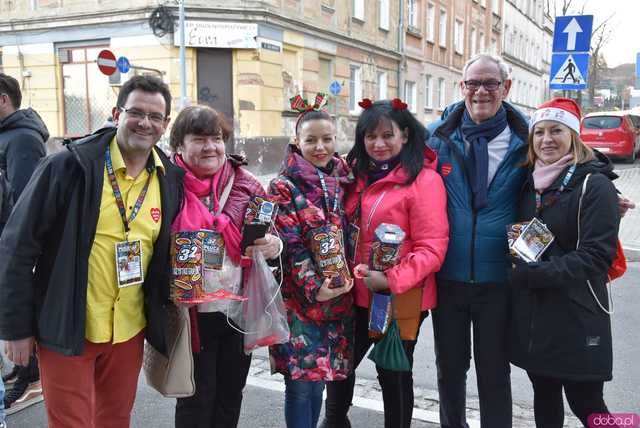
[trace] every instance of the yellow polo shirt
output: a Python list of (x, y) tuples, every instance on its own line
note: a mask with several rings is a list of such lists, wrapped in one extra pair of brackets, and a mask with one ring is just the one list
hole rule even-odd
[[(129, 340), (146, 326), (142, 283), (118, 289), (115, 256), (115, 243), (125, 240), (124, 226), (116, 202), (105, 165), (99, 215), (96, 232), (89, 259), (85, 339), (95, 343), (119, 343)], [(153, 168), (150, 184), (144, 201), (134, 221), (130, 224), (129, 241), (141, 239), (142, 247), (142, 264), (145, 279), (153, 251), (153, 246), (160, 232), (161, 224), (161, 199), (157, 168), (164, 169), (159, 156), (153, 151)], [(128, 218), (149, 176), (147, 167), (135, 179), (127, 174), (122, 155), (114, 137), (110, 144), (113, 168), (121, 191)]]

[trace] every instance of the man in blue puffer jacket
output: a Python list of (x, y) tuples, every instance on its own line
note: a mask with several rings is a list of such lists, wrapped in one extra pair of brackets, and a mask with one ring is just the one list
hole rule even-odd
[(522, 114), (503, 100), (508, 96), (511, 85), (509, 66), (498, 57), (482, 54), (470, 59), (464, 66), (461, 89), (465, 99), (448, 107), (440, 120), (429, 126), (430, 135), (427, 144), (438, 152), (438, 167), (447, 188), (450, 235), (448, 252), (443, 266), (438, 275), (438, 305), (433, 314), (441, 426), (448, 428), (468, 428), (465, 417), (466, 387), (466, 374), (470, 366), (471, 350), (470, 330), (473, 325), (473, 346), (480, 403), (481, 423), (482, 428), (497, 428), (512, 427), (510, 371), (506, 347), (508, 304), (507, 274), (508, 270), (506, 232), (507, 225), (515, 221), (518, 195), (527, 173), (522, 166), (526, 155), (528, 124)]

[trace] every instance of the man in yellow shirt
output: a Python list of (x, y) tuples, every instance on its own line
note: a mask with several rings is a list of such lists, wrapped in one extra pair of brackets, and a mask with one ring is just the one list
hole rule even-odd
[(40, 360), (42, 384), (50, 427), (128, 427), (142, 361), (144, 337), (157, 349), (166, 352), (165, 334), (166, 322), (165, 304), (168, 300), (170, 226), (179, 208), (182, 190), (182, 174), (155, 145), (166, 130), (171, 109), (171, 96), (167, 85), (155, 77), (136, 76), (123, 85), (112, 113), (116, 128), (104, 128), (85, 138), (67, 145), (67, 150), (46, 159), (37, 169), (8, 221), (0, 243), (0, 338), (6, 340), (6, 355), (17, 364), (26, 364), (36, 342)]

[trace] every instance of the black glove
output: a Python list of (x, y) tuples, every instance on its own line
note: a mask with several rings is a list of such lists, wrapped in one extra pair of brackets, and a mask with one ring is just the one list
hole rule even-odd
[(508, 273), (509, 281), (512, 285), (520, 287), (526, 287), (527, 281), (527, 272), (529, 267), (527, 262), (520, 258), (509, 253), (507, 256), (508, 261), (511, 263), (511, 268)]

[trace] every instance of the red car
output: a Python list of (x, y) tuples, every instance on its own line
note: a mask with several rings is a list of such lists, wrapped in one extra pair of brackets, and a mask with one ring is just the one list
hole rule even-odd
[(596, 112), (588, 114), (582, 119), (580, 137), (589, 146), (603, 153), (612, 158), (622, 158), (633, 163), (640, 149), (640, 116), (635, 115), (628, 112), (621, 111), (619, 112)]

